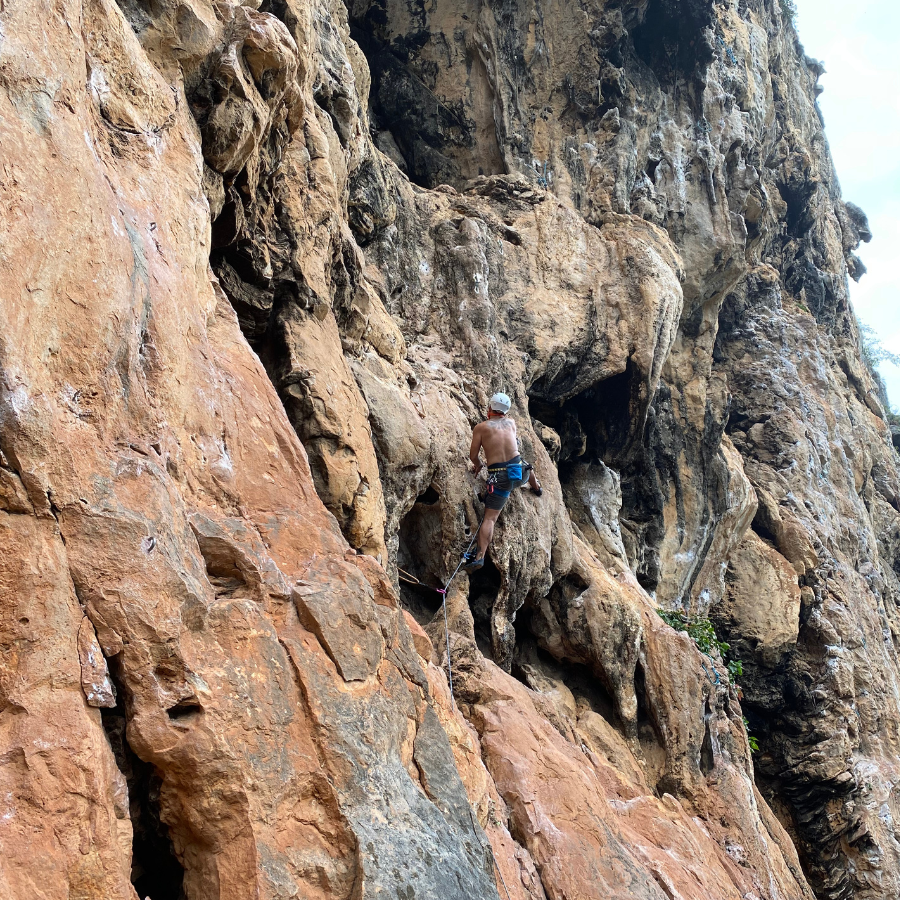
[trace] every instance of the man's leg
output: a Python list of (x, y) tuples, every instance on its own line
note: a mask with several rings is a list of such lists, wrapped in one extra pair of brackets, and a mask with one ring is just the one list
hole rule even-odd
[(488, 508), (485, 512), (484, 519), (477, 537), (478, 554), (477, 559), (483, 558), (492, 538), (495, 524), (500, 514), (500, 510), (492, 509)]

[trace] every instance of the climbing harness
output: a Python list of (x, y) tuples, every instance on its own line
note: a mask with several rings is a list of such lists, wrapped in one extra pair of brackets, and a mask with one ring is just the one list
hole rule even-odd
[(514, 460), (488, 466), (488, 472), (486, 481), (487, 489), (479, 498), (488, 508), (502, 510), (511, 495), (512, 491), (526, 483), (533, 468), (532, 464), (522, 461), (521, 456), (516, 456)]
[(517, 462), (512, 461), (505, 463), (490, 465), (488, 467), (487, 485), (492, 492), (499, 479), (500, 474), (506, 473), (506, 477), (509, 482), (518, 482), (521, 484), (526, 482), (529, 474), (533, 469), (533, 464), (522, 461), (517, 455)]

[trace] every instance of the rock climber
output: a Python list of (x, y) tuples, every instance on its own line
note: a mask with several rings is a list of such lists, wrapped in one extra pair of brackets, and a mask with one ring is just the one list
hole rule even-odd
[(541, 496), (543, 491), (532, 466), (523, 462), (519, 452), (516, 423), (507, 416), (512, 404), (510, 399), (505, 393), (496, 393), (490, 399), (487, 414), (487, 420), (476, 425), (473, 431), (469, 462), (471, 470), (477, 473), (481, 467), (479, 452), (484, 449), (488, 472), (488, 481), (485, 493), (478, 498), (484, 501), (485, 512), (482, 524), (477, 536), (477, 548), (466, 556), (464, 568), (468, 573), (479, 569), (484, 565), (485, 554), (491, 541), (495, 524), (513, 490), (527, 482), (536, 496)]

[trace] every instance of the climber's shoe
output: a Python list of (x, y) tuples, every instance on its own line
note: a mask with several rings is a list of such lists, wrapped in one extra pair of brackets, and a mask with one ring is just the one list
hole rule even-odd
[(467, 560), (463, 567), (464, 571), (470, 573), (478, 570), (482, 568), (485, 561), (484, 556), (479, 558), (472, 558)]

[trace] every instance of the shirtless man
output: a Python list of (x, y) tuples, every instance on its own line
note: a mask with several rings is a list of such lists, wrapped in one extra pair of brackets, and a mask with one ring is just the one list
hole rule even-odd
[(528, 484), (537, 497), (542, 494), (542, 489), (531, 467), (526, 467), (519, 454), (515, 421), (506, 417), (512, 404), (509, 397), (502, 393), (496, 393), (490, 400), (487, 420), (474, 427), (470, 453), (470, 462), (473, 471), (478, 472), (481, 466), (479, 452), (483, 447), (491, 480), (484, 501), (486, 509), (482, 525), (477, 537), (477, 556), (467, 558), (466, 571), (474, 571), (483, 567), (486, 551), (491, 541), (495, 524), (512, 491), (525, 483), (525, 469), (529, 469)]

